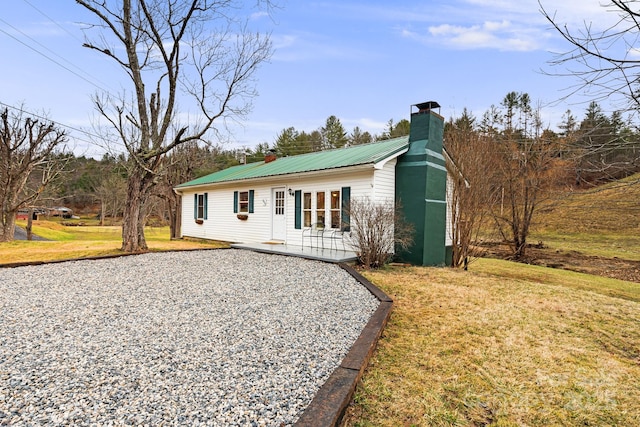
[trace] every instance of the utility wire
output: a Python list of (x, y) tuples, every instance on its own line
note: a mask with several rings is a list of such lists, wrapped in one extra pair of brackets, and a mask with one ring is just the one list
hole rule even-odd
[(83, 40), (80, 39), (74, 34), (54, 20), (27, 0), (23, 0), (24, 4), (25, 3), (35, 10), (47, 19), (53, 23), (65, 32), (78, 41), (82, 44)]
[[(61, 56), (19, 29), (15, 27), (0, 17), (0, 21), (23, 36), (58, 58), (76, 69), (90, 78), (92, 78), (96, 81), (99, 81), (78, 66)], [(106, 92), (109, 92), (99, 85), (76, 73), (66, 66), (44, 54), (40, 51), (15, 37), (4, 30), (0, 29), (4, 33), (11, 37), (15, 40), (24, 45), (53, 62), (93, 85), (94, 86)], [(104, 81), (99, 83), (104, 84)]]
[[(42, 56), (66, 70), (70, 72), (93, 86), (99, 89), (104, 91), (105, 90), (94, 82), (90, 80), (57, 61), (49, 56), (48, 56), (40, 51), (19, 39), (3, 29), (0, 28), (0, 31), (21, 44), (37, 53)], [(0, 21), (5, 22), (1, 18)]]
[[(44, 121), (53, 123), (58, 126), (73, 130), (81, 133), (91, 138), (95, 138), (102, 139), (99, 135), (94, 134), (82, 129), (69, 125), (62, 123), (40, 115), (24, 109), (25, 108), (17, 107), (13, 106), (0, 101), (0, 105), (29, 115)], [(74, 137), (82, 141), (89, 143), (93, 143), (92, 141), (86, 140), (80, 138)]]

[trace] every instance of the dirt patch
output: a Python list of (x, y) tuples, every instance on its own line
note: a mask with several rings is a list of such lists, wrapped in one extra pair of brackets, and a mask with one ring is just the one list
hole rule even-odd
[[(627, 260), (619, 258), (610, 258), (585, 255), (577, 251), (570, 251), (568, 252), (550, 249), (539, 244), (535, 245), (530, 245), (527, 250), (527, 258), (524, 262), (528, 264), (537, 265), (553, 268), (557, 268), (618, 279), (640, 283), (640, 261)], [(510, 259), (510, 251), (507, 245), (495, 243), (491, 243), (483, 245), (486, 251), (485, 256), (491, 258)]]

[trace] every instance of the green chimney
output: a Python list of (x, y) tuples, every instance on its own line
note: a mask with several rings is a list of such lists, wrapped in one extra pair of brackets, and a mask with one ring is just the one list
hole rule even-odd
[(416, 265), (439, 266), (446, 264), (445, 238), (446, 234), (446, 178), (447, 174), (443, 154), (443, 138), (444, 118), (432, 110), (440, 107), (437, 102), (432, 101), (414, 105), (419, 111), (411, 113), (411, 122), (408, 152), (399, 157), (396, 167), (396, 198), (400, 201), (405, 219), (414, 226), (414, 237), (412, 246), (406, 250), (398, 249), (396, 255), (402, 261)]

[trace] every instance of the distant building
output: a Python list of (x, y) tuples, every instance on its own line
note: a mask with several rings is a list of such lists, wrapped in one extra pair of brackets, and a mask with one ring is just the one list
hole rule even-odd
[(49, 209), (49, 215), (52, 216), (57, 217), (61, 217), (67, 219), (72, 218), (73, 214), (73, 212), (70, 208), (62, 207), (55, 207)]

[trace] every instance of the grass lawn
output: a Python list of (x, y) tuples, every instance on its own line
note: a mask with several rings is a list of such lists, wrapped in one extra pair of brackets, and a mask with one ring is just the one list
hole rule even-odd
[[(494, 259), (480, 259), (472, 263), (468, 272), (443, 268), (395, 267), (363, 273), (395, 300), (393, 313), (344, 419), (345, 426), (605, 426), (640, 426), (640, 284), (562, 270), (518, 264)], [(120, 227), (70, 226), (38, 221), (33, 232), (54, 241), (0, 243), (0, 263), (64, 259), (87, 256), (120, 253)], [(624, 256), (633, 260), (640, 242), (634, 233), (618, 233), (619, 241), (572, 232), (563, 234), (548, 231), (544, 242), (563, 250), (576, 242), (591, 253), (621, 253), (618, 246), (632, 248)], [(151, 250), (184, 249), (227, 246), (222, 242), (170, 241), (168, 228), (148, 228), (145, 233)]]
[[(121, 228), (117, 226), (67, 226), (51, 221), (38, 221), (33, 223), (33, 233), (51, 241), (16, 241), (5, 243), (0, 243), (0, 264), (33, 261), (47, 261), (104, 255), (119, 254), (121, 245)], [(178, 250), (219, 247), (228, 247), (226, 243), (212, 241), (190, 240), (170, 240), (169, 227), (146, 227), (145, 232), (146, 241), (151, 251), (169, 250)], [(19, 225), (24, 227), (25, 222), (18, 222)]]
[(611, 258), (615, 257), (631, 260), (640, 260), (640, 187), (640, 173), (628, 178), (589, 189), (562, 196), (560, 200), (547, 206), (540, 206), (534, 217), (535, 223), (528, 241), (532, 243), (541, 241), (551, 249), (565, 252), (578, 251), (584, 254)]
[(394, 311), (344, 420), (346, 426), (549, 426), (556, 425), (587, 426), (640, 425), (640, 284), (558, 270), (482, 258), (473, 264), (469, 272), (447, 269), (412, 267), (396, 267), (364, 274), (394, 299)]
[(541, 240), (548, 249), (564, 252), (576, 251), (586, 255), (598, 256), (608, 258), (618, 258), (630, 260), (640, 261), (640, 230), (636, 232), (631, 230), (626, 233), (612, 232), (603, 231), (598, 233), (564, 232), (546, 230), (534, 232), (528, 240), (531, 244)]

